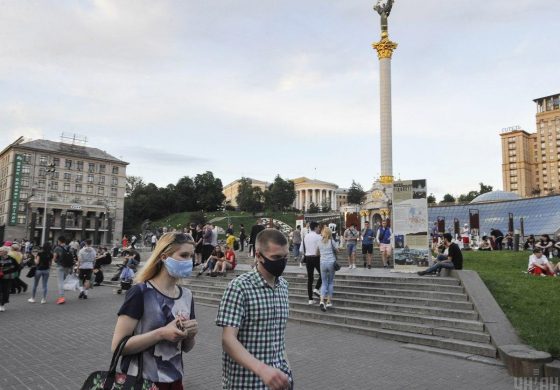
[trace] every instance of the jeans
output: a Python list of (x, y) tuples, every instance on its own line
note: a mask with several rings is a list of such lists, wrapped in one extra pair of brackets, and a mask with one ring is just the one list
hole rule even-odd
[(72, 273), (72, 269), (69, 267), (63, 267), (59, 265), (56, 266), (57, 272), (58, 286), (58, 290), (59, 296), (63, 297), (64, 295), (64, 280), (68, 275)]
[(327, 297), (332, 299), (334, 288), (334, 277), (335, 273), (334, 268), (334, 261), (321, 261), (320, 266), (322, 282), (321, 293), (321, 297)]
[(293, 255), (296, 260), (299, 259), (300, 253), (300, 244), (293, 243)]
[(2, 306), (7, 303), (9, 302), (9, 297), (10, 291), (12, 284), (12, 279), (0, 279), (0, 306)]
[(434, 264), (424, 271), (424, 272), (429, 273), (438, 272), (442, 269), (440, 268), (453, 269), (454, 269), (454, 264), (450, 262), (437, 262)]
[(46, 299), (47, 293), (47, 285), (50, 271), (48, 269), (46, 270), (36, 270), (34, 280), (32, 292), (32, 297), (35, 298), (36, 294), (36, 292), (39, 282), (40, 279), (42, 279), (43, 297), (45, 299)]
[(306, 265), (308, 280), (308, 294), (309, 300), (313, 300), (313, 291), (314, 273), (315, 268), (319, 274), (319, 276), (315, 288), (317, 289), (321, 288), (322, 282), (321, 277), (320, 264), (320, 260), (319, 256), (306, 256)]

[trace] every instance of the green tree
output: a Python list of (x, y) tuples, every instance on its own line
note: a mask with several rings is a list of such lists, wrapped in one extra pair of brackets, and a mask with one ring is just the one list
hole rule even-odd
[(324, 199), (321, 205), (321, 211), (323, 212), (327, 212), (331, 211), (331, 206), (330, 199), (326, 199), (325, 201)]
[(254, 213), (262, 210), (263, 195), (262, 190), (258, 187), (252, 187), (252, 180), (248, 178), (241, 178), (240, 183), (238, 189), (238, 193), (236, 197), (236, 201), (240, 210)]
[(445, 203), (455, 203), (456, 199), (450, 194), (445, 194), (440, 204)]
[(196, 210), (196, 190), (194, 182), (190, 177), (186, 176), (178, 180), (175, 186), (175, 202), (177, 211), (181, 212), (188, 211), (192, 211)]
[(318, 206), (312, 202), (311, 202), (308, 207), (307, 212), (311, 214), (319, 213), (319, 211), (320, 211)]
[(203, 174), (197, 174), (194, 180), (195, 192), (197, 205), (197, 209), (209, 211), (215, 211), (222, 206), (225, 197), (223, 193), (223, 186), (221, 180), (214, 177), (213, 172), (208, 171)]
[(274, 211), (284, 211), (291, 208), (296, 196), (294, 184), (292, 181), (282, 179), (278, 174), (274, 181), (264, 193), (265, 205), (266, 209)]
[(137, 188), (141, 188), (145, 186), (145, 185), (141, 177), (137, 176), (127, 176), (126, 181), (126, 186), (125, 195), (128, 196), (132, 194)]
[(488, 185), (484, 185), (484, 183), (482, 182), (479, 183), (480, 188), (479, 195), (482, 194), (493, 191), (493, 186)]
[(428, 204), (435, 204), (436, 202), (436, 198), (434, 194), (433, 193), (429, 193), (431, 194), (427, 197), (427, 200)]
[(477, 191), (471, 191), (466, 194), (462, 194), (458, 197), (458, 201), (462, 203), (466, 203), (471, 201), (476, 198), (479, 194), (479, 192)]
[(348, 191), (347, 199), (349, 204), (359, 204), (363, 202), (365, 200), (366, 194), (361, 185), (357, 183), (353, 180), (351, 185)]

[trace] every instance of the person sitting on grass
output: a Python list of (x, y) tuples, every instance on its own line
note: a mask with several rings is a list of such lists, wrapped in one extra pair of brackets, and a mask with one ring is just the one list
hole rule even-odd
[(219, 275), (226, 276), (227, 270), (234, 270), (236, 266), (236, 258), (235, 253), (232, 246), (226, 245), (225, 248), (225, 256), (219, 259), (217, 259), (216, 264), (210, 276), (215, 276)]
[(525, 250), (530, 250), (532, 251), (534, 249), (536, 241), (534, 236), (532, 233), (527, 239), (525, 242), (524, 247)]
[(541, 249), (544, 256), (548, 258), (551, 257), (551, 253), (554, 243), (550, 238), (551, 237), (547, 234), (543, 234), (541, 237), (540, 241), (538, 241), (535, 245), (536, 248), (540, 248)]
[(213, 270), (215, 266), (218, 261), (224, 258), (224, 254), (219, 245), (217, 245), (208, 258), (208, 259), (199, 272), (198, 272), (197, 276), (201, 276), (204, 272), (208, 270), (210, 275), (210, 273)]
[(556, 276), (556, 268), (559, 266), (553, 267), (544, 254), (542, 248), (537, 247), (533, 250), (533, 254), (529, 258), (528, 268), (527, 272), (532, 275), (551, 276)]
[(482, 251), (492, 251), (493, 249), (492, 244), (489, 237), (488, 236), (484, 236), (483, 235), (482, 240), (479, 246), (479, 250)]
[(460, 249), (457, 244), (452, 242), (454, 237), (449, 233), (445, 233), (443, 236), (444, 240), (444, 244), (447, 249), (447, 258), (444, 260), (436, 260), (433, 265), (424, 271), (419, 271), (418, 275), (422, 276), (428, 274), (436, 272), (438, 276), (442, 268), (462, 270), (463, 258), (462, 253)]

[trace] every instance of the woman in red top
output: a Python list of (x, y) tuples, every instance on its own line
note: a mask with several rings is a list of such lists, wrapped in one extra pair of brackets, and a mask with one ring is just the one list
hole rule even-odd
[(226, 249), (225, 253), (225, 257), (218, 260), (215, 266), (212, 274), (216, 275), (221, 274), (222, 276), (226, 276), (227, 270), (234, 270), (236, 266), (236, 258), (234, 250), (230, 247), (226, 245), (225, 248)]
[(123, 235), (122, 244), (123, 250), (127, 248), (128, 246), (128, 239), (126, 235), (124, 237)]

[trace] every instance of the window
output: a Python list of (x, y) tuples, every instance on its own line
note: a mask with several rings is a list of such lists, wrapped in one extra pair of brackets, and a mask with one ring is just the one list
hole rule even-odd
[(104, 164), (100, 164), (99, 167), (99, 173), (105, 173), (106, 167), (106, 165)]
[(24, 224), (26, 223), (26, 219), (25, 215), (18, 215), (17, 219), (17, 223), (20, 224)]
[(70, 190), (70, 183), (64, 183), (64, 191), (69, 192)]
[(509, 152), (509, 156), (514, 156), (516, 155), (516, 151), (514, 150), (510, 150)]
[(71, 180), (71, 174), (69, 173), (64, 173), (64, 180), (69, 181)]
[(43, 189), (45, 188), (45, 180), (39, 180), (38, 183), (38, 188)]
[(89, 183), (93, 183), (94, 181), (94, 175), (92, 174), (88, 174), (87, 182)]
[(75, 191), (78, 192), (82, 192), (82, 184), (76, 184), (75, 187)]
[(117, 166), (113, 166), (112, 171), (113, 174), (118, 174), (119, 172), (119, 167)]
[(46, 169), (44, 168), (40, 168), (39, 171), (39, 176), (42, 177), (46, 176)]
[(83, 180), (83, 174), (79, 173), (81, 174), (76, 174), (76, 182), (82, 182)]
[(92, 185), (88, 185), (87, 188), (87, 192), (88, 194), (92, 194), (93, 192), (93, 187)]
[(93, 173), (95, 172), (95, 163), (88, 163), (88, 172)]
[(100, 176), (99, 179), (99, 184), (105, 184), (105, 176)]
[(58, 183), (57, 181), (53, 181), (52, 183), (51, 181), (51, 189), (54, 190), (58, 190)]
[(25, 175), (29, 175), (30, 173), (30, 167), (28, 166), (23, 166), (22, 169), (22, 174)]
[(52, 161), (55, 167), (59, 167), (60, 165), (60, 159), (55, 157)]
[(28, 187), (29, 185), (29, 180), (28, 178), (25, 178), (21, 179), (21, 186), (24, 187)]
[(83, 171), (83, 161), (77, 161), (77, 170), (79, 171)]
[(26, 191), (21, 191), (20, 194), (20, 199), (23, 199), (24, 200), (28, 198), (29, 197), (29, 193)]
[(117, 186), (118, 185), (118, 181), (117, 177), (113, 176), (112, 179), (112, 184), (113, 186)]
[(26, 163), (30, 163), (31, 161), (31, 154), (27, 153), (23, 154), (23, 162)]
[(39, 165), (44, 166), (48, 165), (47, 164), (47, 156), (40, 156), (39, 161)]
[(116, 197), (117, 195), (117, 188), (113, 187), (111, 189), (111, 195), (112, 197)]
[(70, 169), (72, 169), (72, 162), (73, 164), (72, 160), (68, 159), (66, 159), (65, 162), (65, 168)]
[(99, 186), (98, 189), (98, 195), (104, 195), (104, 187)]
[(26, 210), (26, 205), (22, 203), (23, 204), (19, 204), (18, 211), (21, 212), (25, 212)]

